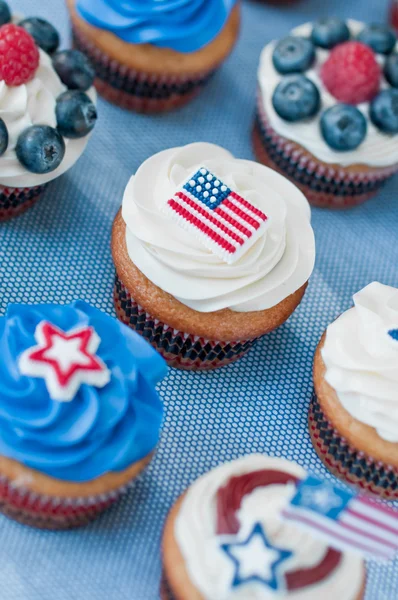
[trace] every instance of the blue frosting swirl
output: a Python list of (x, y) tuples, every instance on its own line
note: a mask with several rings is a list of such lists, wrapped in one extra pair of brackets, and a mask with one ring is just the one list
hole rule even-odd
[(219, 34), (226, 22), (233, 7), (237, 0), (77, 0), (76, 5), (78, 12), (86, 21), (95, 26), (112, 32), (124, 41), (135, 44), (149, 43), (157, 46), (170, 48), (183, 53), (193, 52), (205, 46)]
[[(163, 410), (154, 386), (167, 373), (166, 363), (143, 338), (118, 321), (82, 301), (77, 301), (67, 306), (45, 305), (10, 305), (5, 317), (0, 317), (0, 454), (60, 480), (78, 482), (89, 481), (109, 471), (121, 471), (148, 455), (158, 442)], [(27, 349), (37, 345), (34, 335), (37, 325), (45, 319), (64, 331), (83, 326), (92, 326), (102, 340), (96, 354), (107, 365), (112, 377), (106, 387), (98, 388), (83, 384), (71, 402), (58, 402), (51, 399), (43, 379), (21, 375), (18, 365), (18, 357)]]

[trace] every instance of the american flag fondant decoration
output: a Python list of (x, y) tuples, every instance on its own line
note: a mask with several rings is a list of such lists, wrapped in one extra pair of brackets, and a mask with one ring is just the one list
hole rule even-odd
[(41, 321), (35, 330), (35, 337), (38, 345), (27, 349), (21, 355), (18, 362), (21, 373), (28, 376), (44, 379), (47, 388), (50, 396), (53, 400), (64, 402), (72, 401), (82, 384), (86, 384), (96, 387), (104, 387), (110, 380), (110, 372), (104, 362), (95, 354), (101, 342), (100, 338), (92, 327), (83, 327), (65, 332), (47, 321)]
[(205, 167), (201, 167), (186, 181), (165, 205), (165, 211), (184, 229), (195, 234), (202, 243), (212, 252), (228, 264), (234, 263), (251, 247), (264, 231), (268, 224), (268, 218), (266, 214), (232, 190), (213, 173)]
[(340, 550), (354, 550), (365, 556), (387, 560), (393, 558), (398, 549), (398, 511), (369, 498), (344, 490), (309, 474), (306, 479), (299, 483), (295, 494), (290, 503), (283, 511), (283, 516), (294, 523), (310, 530), (313, 534), (325, 539), (332, 546)]

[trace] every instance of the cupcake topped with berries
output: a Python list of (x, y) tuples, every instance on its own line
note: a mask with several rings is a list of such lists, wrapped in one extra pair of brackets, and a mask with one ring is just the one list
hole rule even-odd
[(0, 0), (0, 220), (4, 220), (26, 209), (35, 200), (45, 184), (67, 171), (73, 165), (83, 152), (96, 121), (95, 92), (92, 86), (94, 76), (91, 66), (86, 58), (75, 50), (58, 52), (59, 36), (55, 28), (45, 20), (36, 18), (20, 19), (12, 15), (9, 5)]
[(390, 28), (375, 24), (367, 25), (351, 20), (346, 22), (328, 17), (313, 24), (309, 23), (297, 28), (288, 36), (265, 47), (261, 55), (258, 77), (259, 88), (255, 140), (256, 151), (261, 161), (287, 174), (299, 184), (311, 202), (322, 206), (347, 206), (360, 203), (375, 193), (382, 183), (398, 169), (398, 57), (396, 36)]

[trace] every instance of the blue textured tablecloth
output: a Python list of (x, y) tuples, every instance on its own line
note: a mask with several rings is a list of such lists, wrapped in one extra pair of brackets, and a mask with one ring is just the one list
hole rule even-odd
[[(326, 472), (312, 447), (307, 429), (307, 409), (312, 389), (311, 368), (313, 353), (322, 331), (335, 316), (350, 306), (352, 294), (374, 279), (398, 287), (398, 177), (374, 200), (349, 212), (312, 211), (317, 244), (317, 265), (304, 301), (287, 324), (261, 341), (249, 355), (234, 365), (212, 373), (194, 374), (172, 370), (159, 388), (165, 405), (165, 419), (160, 445), (154, 461), (129, 494), (117, 506), (87, 528), (73, 532), (49, 533), (32, 530), (0, 517), (0, 600), (156, 600), (161, 566), (159, 547), (163, 521), (174, 500), (195, 478), (220, 463), (254, 451), (289, 458), (325, 476)], [(0, 226), (0, 310), (3, 314), (9, 302), (68, 302), (79, 297), (114, 315), (112, 298), (113, 270), (109, 244), (111, 225), (129, 177), (146, 157), (164, 148), (201, 140), (221, 144), (241, 158), (253, 158), (249, 137), (254, 105), (257, 63), (261, 47), (271, 38), (283, 35), (293, 26), (327, 13), (367, 20), (384, 20), (388, 8), (385, 0), (304, 0), (286, 9), (244, 2), (242, 35), (232, 57), (200, 97), (183, 110), (164, 116), (149, 117), (131, 114), (99, 101), (100, 120), (86, 152), (77, 165), (50, 188), (38, 205), (21, 217)], [(398, 562), (384, 566), (370, 565), (366, 600), (395, 600), (398, 596)], [(55, 22), (68, 42), (66, 10), (61, 0), (9, 0), (15, 9), (28, 15), (39, 14)]]

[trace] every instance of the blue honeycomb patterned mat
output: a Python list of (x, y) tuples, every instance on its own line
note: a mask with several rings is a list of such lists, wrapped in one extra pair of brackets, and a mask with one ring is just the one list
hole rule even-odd
[[(121, 503), (87, 528), (75, 532), (49, 533), (32, 530), (0, 517), (0, 598), (4, 600), (153, 600), (158, 598), (160, 563), (159, 545), (164, 517), (179, 493), (202, 473), (223, 462), (256, 451), (292, 459), (322, 475), (328, 476), (312, 448), (307, 430), (307, 409), (311, 394), (311, 366), (314, 349), (323, 330), (332, 319), (350, 306), (352, 294), (374, 279), (398, 287), (398, 177), (376, 199), (359, 208), (344, 213), (312, 210), (317, 243), (316, 269), (304, 301), (289, 322), (263, 340), (241, 362), (215, 373), (192, 374), (172, 370), (159, 388), (166, 408), (162, 439), (155, 459), (131, 492)], [(221, 144), (241, 158), (253, 158), (249, 136), (254, 107), (257, 62), (262, 46), (271, 38), (285, 34), (290, 28), (315, 17), (327, 13), (366, 20), (384, 20), (387, 10), (387, 0), (303, 0), (288, 8), (277, 8), (244, 0), (242, 37), (231, 59), (209, 85), (202, 96), (183, 110), (164, 116), (149, 117), (129, 114), (100, 101), (100, 120), (89, 147), (77, 166), (50, 188), (38, 205), (20, 218), (0, 226), (0, 310), (3, 314), (9, 302), (68, 302), (79, 297), (114, 315), (112, 299), (113, 269), (109, 244), (111, 225), (129, 177), (146, 157), (164, 148), (202, 140)], [(397, 597), (398, 561), (387, 565), (370, 564), (366, 600), (393, 600)], [(62, 0), (10, 0), (15, 9), (29, 16), (37, 13), (55, 22), (68, 43), (66, 12)]]

